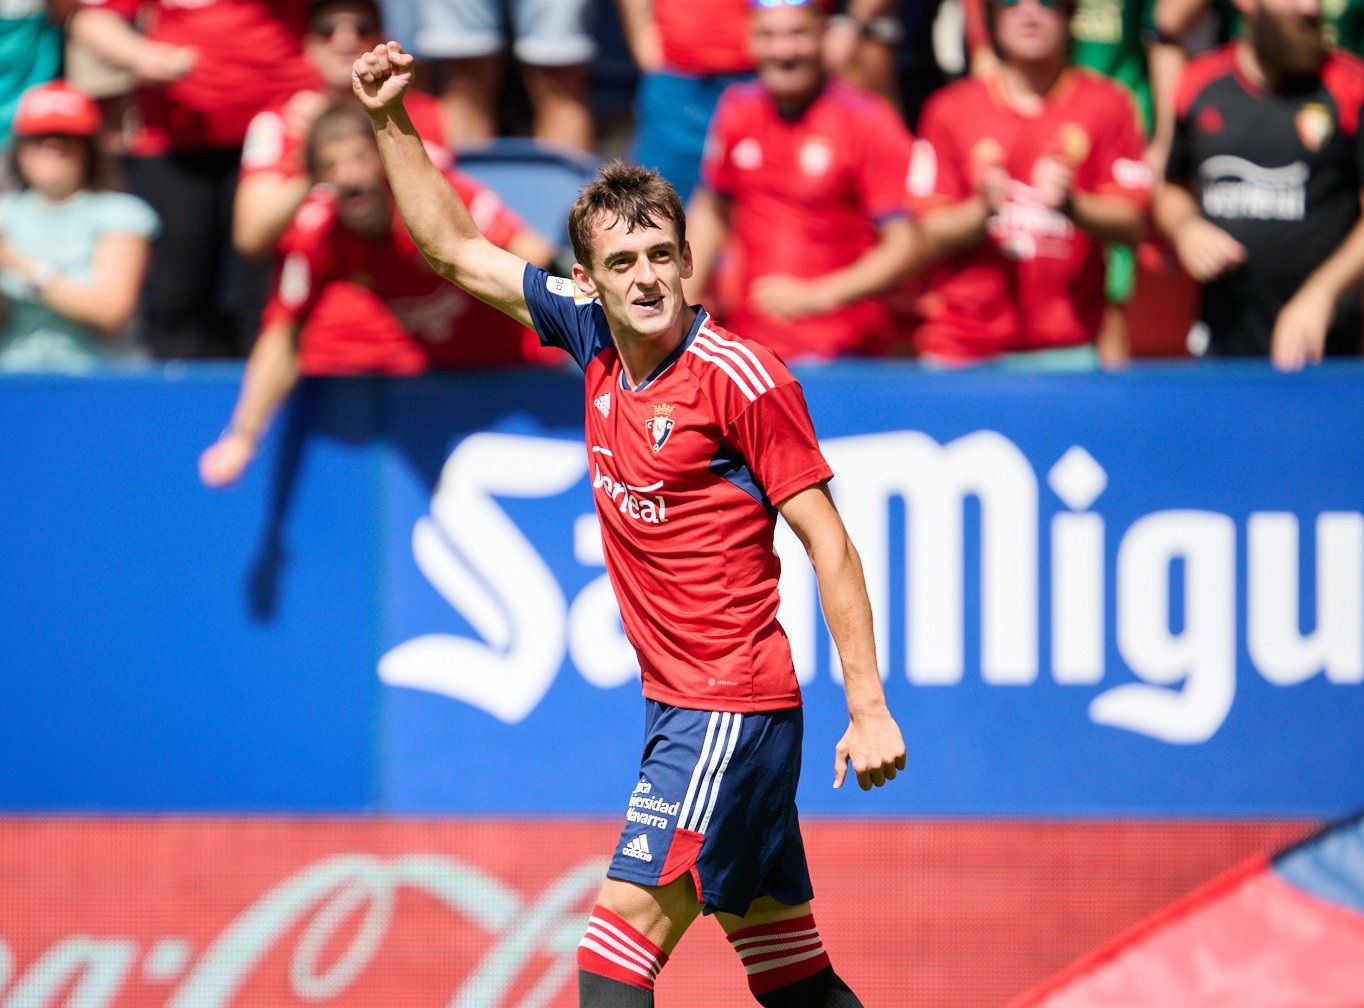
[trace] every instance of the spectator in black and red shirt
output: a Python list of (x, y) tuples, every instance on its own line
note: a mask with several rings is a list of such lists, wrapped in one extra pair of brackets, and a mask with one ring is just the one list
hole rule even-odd
[(1361, 341), (1360, 275), (1364, 272), (1364, 224), (1359, 210), (1364, 177), (1364, 135), (1359, 126), (1364, 97), (1364, 61), (1326, 45), (1319, 7), (1294, 0), (1236, 0), (1244, 21), (1241, 38), (1194, 60), (1186, 67), (1176, 94), (1176, 128), (1164, 186), (1155, 203), (1155, 218), (1191, 277), (1203, 284), (1201, 319), (1207, 331), (1207, 354), (1218, 357), (1271, 356), (1277, 367), (1293, 370), (1329, 354), (1359, 354)]

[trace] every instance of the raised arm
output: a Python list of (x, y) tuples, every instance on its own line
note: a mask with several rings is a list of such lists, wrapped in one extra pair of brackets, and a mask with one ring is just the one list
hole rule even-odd
[(359, 57), (353, 66), (353, 89), (370, 117), (392, 190), (404, 222), (433, 271), (528, 326), (532, 325), (522, 288), (525, 260), (489, 242), (479, 230), (466, 207), (431, 160), (404, 107), (403, 96), (412, 82), (413, 57), (396, 42), (388, 42)]
[(905, 745), (899, 728), (887, 707), (877, 664), (871, 610), (861, 562), (824, 483), (798, 493), (779, 505), (779, 510), (806, 549), (816, 575), (824, 615), (840, 657), (850, 718), (849, 728), (836, 747), (834, 787), (841, 786), (850, 762), (863, 791), (883, 784), (905, 768)]

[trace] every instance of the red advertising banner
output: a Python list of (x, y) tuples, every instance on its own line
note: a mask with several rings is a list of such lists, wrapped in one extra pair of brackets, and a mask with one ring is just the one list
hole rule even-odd
[[(615, 823), (593, 820), (484, 820), (101, 818), (0, 818), (0, 1005), (4, 1008), (226, 1008), (230, 1006), (425, 1006), (459, 1008), (568, 1008), (576, 1003), (575, 950), (617, 832)], [(859, 822), (816, 820), (805, 829), (817, 889), (816, 916), (836, 967), (867, 1005), (996, 1005), (1248, 854), (1294, 839), (1310, 828), (1306, 823), (1074, 824)], [(659, 981), (660, 1008), (751, 1004), (738, 963), (714, 922), (701, 919), (686, 937)]]

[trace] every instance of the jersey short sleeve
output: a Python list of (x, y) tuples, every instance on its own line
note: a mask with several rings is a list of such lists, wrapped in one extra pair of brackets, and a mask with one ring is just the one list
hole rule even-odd
[(833, 474), (819, 447), (800, 384), (792, 379), (759, 396), (739, 412), (731, 421), (729, 437), (749, 464), (768, 501), (775, 507), (804, 490), (831, 478)]
[(542, 346), (562, 348), (583, 368), (604, 349), (612, 344), (604, 313), (597, 301), (582, 294), (573, 280), (554, 276), (528, 262), (523, 277), (523, 295)]

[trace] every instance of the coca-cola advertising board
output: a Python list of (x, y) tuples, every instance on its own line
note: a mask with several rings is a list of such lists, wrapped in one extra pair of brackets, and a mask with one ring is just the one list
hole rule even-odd
[[(568, 1008), (576, 1003), (576, 948), (619, 827), (610, 819), (138, 818), (0, 818), (0, 1008), (287, 1008), (306, 1005), (480, 1008)], [(1305, 823), (1063, 824), (901, 823), (815, 819), (804, 826), (816, 887), (815, 916), (837, 969), (868, 1005), (993, 1008), (1247, 854), (1301, 836)], [(751, 1005), (740, 966), (714, 922), (702, 917), (687, 934), (658, 982), (659, 1008)]]

